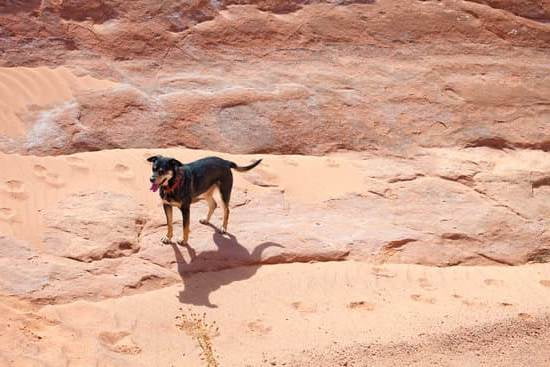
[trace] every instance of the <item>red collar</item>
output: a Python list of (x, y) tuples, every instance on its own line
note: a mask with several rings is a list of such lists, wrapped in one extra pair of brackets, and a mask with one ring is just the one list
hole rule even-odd
[(176, 178), (175, 176), (173, 184), (163, 189), (167, 193), (171, 193), (178, 187), (179, 187), (182, 181), (182, 177), (180, 174), (176, 173)]

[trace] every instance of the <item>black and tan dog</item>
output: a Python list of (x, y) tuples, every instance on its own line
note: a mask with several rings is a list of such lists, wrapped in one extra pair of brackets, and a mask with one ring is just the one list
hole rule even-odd
[(178, 207), (181, 211), (183, 222), (183, 239), (177, 243), (187, 246), (189, 234), (190, 205), (202, 199), (206, 200), (208, 205), (208, 213), (205, 219), (199, 221), (203, 224), (208, 224), (213, 213), (217, 206), (213, 196), (215, 189), (219, 190), (224, 211), (222, 232), (226, 234), (229, 214), (229, 204), (233, 182), (231, 168), (241, 172), (250, 170), (260, 163), (261, 159), (248, 166), (240, 167), (233, 162), (216, 157), (208, 157), (184, 165), (176, 159), (158, 155), (147, 158), (147, 161), (152, 162), (151, 191), (156, 192), (160, 187), (160, 196), (162, 200), (168, 227), (167, 235), (162, 239), (162, 243), (171, 243), (173, 235), (173, 223), (172, 206)]

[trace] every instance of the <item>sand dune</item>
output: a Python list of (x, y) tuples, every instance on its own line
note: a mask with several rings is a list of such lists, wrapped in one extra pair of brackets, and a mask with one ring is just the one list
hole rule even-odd
[(0, 135), (15, 137), (25, 134), (28, 129), (24, 121), (27, 114), (42, 110), (71, 100), (75, 94), (91, 91), (113, 88), (117, 83), (106, 80), (96, 79), (88, 75), (78, 76), (64, 66), (53, 69), (42, 67), (31, 68), (23, 67), (15, 67), (13, 68), (0, 68)]

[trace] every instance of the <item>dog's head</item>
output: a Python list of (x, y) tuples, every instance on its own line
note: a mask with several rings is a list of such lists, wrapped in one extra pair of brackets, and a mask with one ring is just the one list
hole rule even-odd
[(152, 163), (152, 174), (150, 178), (151, 186), (151, 191), (156, 192), (160, 186), (167, 185), (169, 180), (174, 176), (177, 168), (184, 165), (176, 159), (158, 155), (156, 156), (151, 156), (146, 160)]

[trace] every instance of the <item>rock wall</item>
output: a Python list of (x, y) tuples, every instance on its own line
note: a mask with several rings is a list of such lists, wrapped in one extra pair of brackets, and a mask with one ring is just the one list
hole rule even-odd
[(2, 66), (66, 66), (77, 75), (88, 74), (115, 82), (115, 88), (79, 93), (68, 103), (43, 108), (23, 117), (30, 131), (46, 113), (49, 122), (56, 131), (56, 139), (35, 132), (14, 136), (0, 133), (0, 149), (11, 153), (56, 154), (111, 148), (184, 146), (237, 153), (283, 153), (320, 154), (341, 149), (366, 151), (403, 156), (420, 147), (483, 147), (550, 150), (550, 75), (548, 68), (550, 33), (548, 1), (396, 1), (166, 1), (161, 4), (148, 1), (11, 1), (0, 6), (0, 60)]

